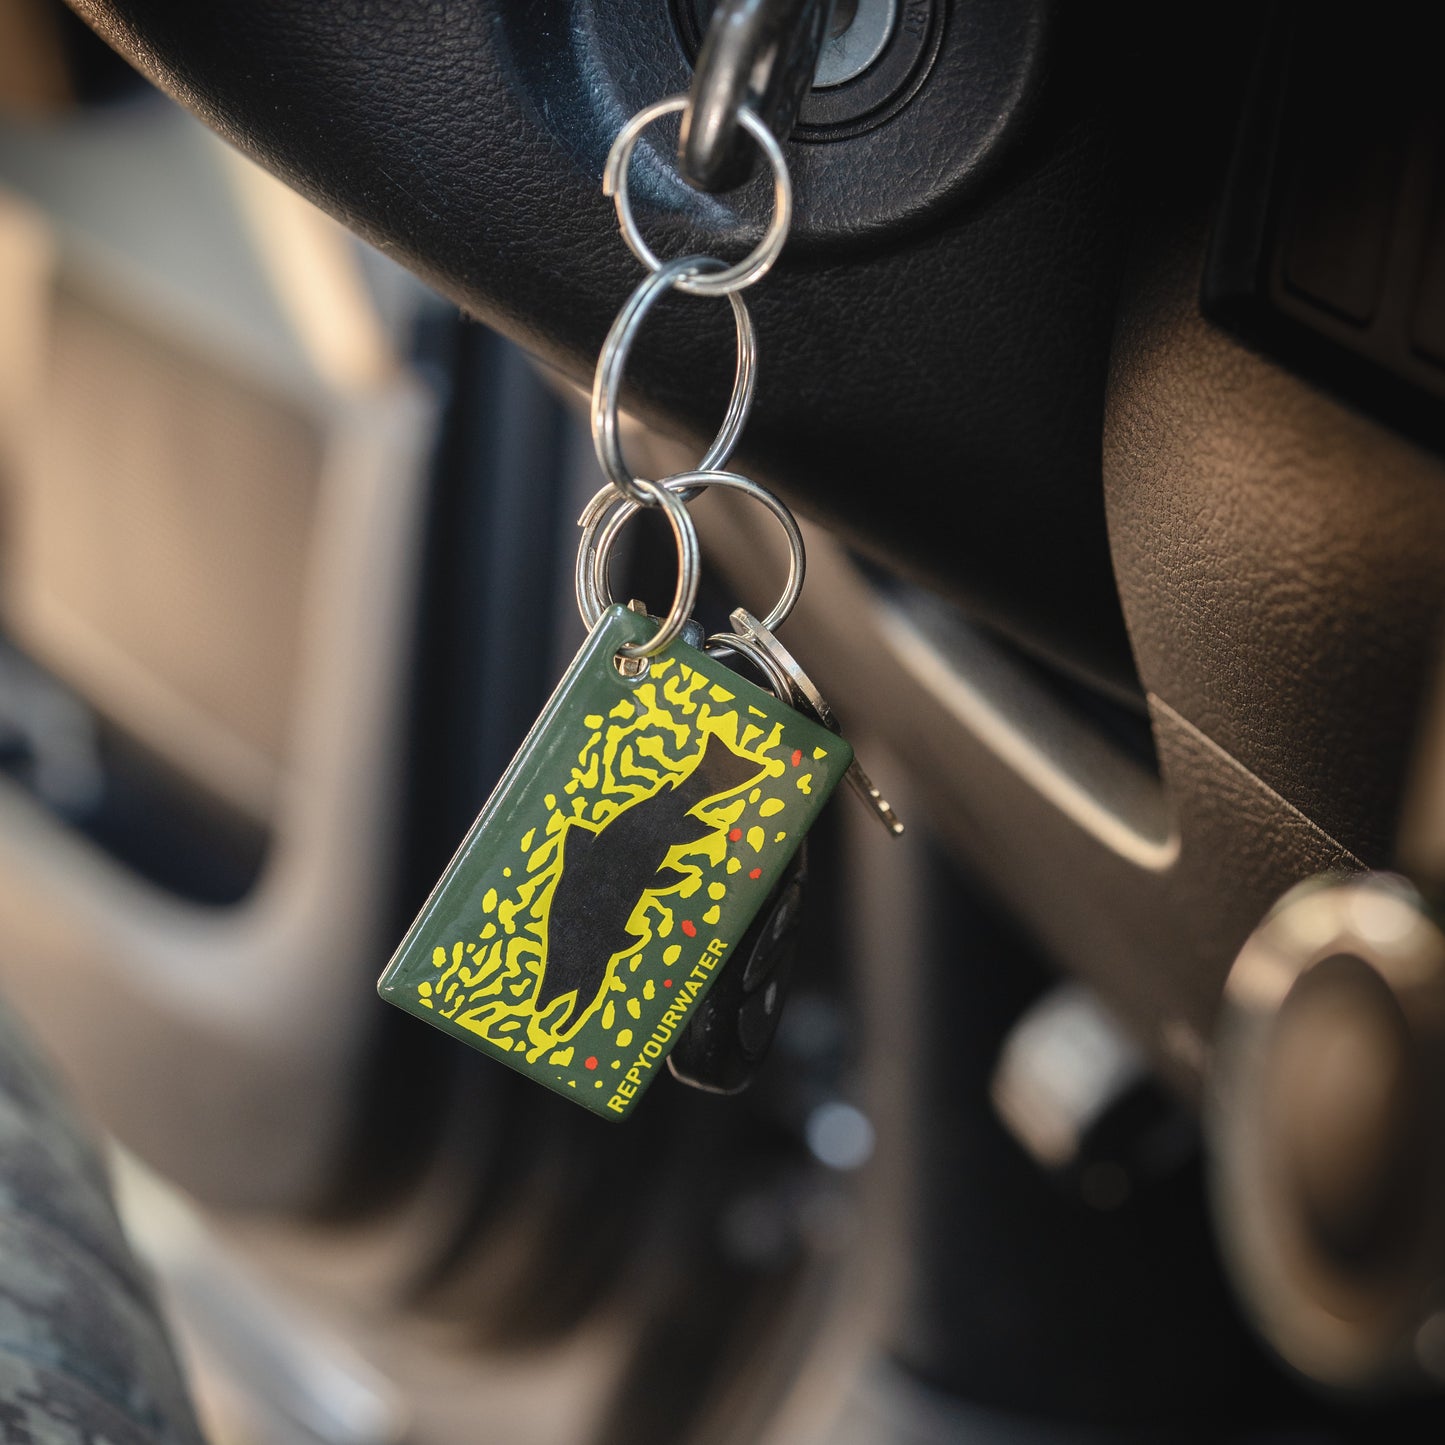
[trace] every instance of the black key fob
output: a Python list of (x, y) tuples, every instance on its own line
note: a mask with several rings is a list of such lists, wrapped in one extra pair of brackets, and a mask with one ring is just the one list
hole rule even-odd
[(760, 1066), (775, 1035), (797, 953), (807, 872), (807, 843), (801, 845), (668, 1058), (669, 1069), (682, 1083), (711, 1093), (734, 1094), (745, 1089)]

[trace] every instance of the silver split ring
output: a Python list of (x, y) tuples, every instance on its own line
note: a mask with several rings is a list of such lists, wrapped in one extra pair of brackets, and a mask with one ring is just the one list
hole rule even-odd
[(709, 655), (716, 656), (723, 652), (731, 652), (751, 663), (766, 681), (769, 688), (778, 699), (786, 702), (791, 695), (787, 675), (775, 658), (754, 640), (743, 635), (730, 633), (717, 633), (709, 637), (704, 649)]
[[(762, 623), (770, 632), (781, 626), (795, 606), (803, 586), (806, 564), (805, 545), (795, 517), (781, 500), (759, 484), (743, 476), (727, 472), (699, 470), (671, 476), (660, 483), (637, 483), (665, 495), (669, 504), (686, 508), (683, 499), (702, 489), (714, 486), (739, 491), (768, 507), (785, 531), (789, 549), (788, 573), (783, 592)], [(577, 598), (582, 617), (590, 629), (613, 600), (607, 573), (612, 549), (624, 524), (639, 509), (637, 503), (619, 497), (611, 485), (602, 488), (590, 501), (578, 521), (584, 532), (579, 545), (576, 578)], [(680, 571), (677, 597), (665, 625), (664, 631), (676, 620), (674, 615), (683, 594), (683, 577)], [(654, 637), (644, 649), (649, 656), (666, 646)], [(680, 632), (686, 615), (667, 636), (670, 643)], [(695, 577), (691, 586), (691, 602), (695, 600), (697, 588)]]
[[(697, 534), (683, 496), (661, 484), (637, 478), (635, 484), (647, 499), (642, 505), (661, 507), (668, 520), (678, 549), (678, 579), (671, 607), (653, 637), (645, 642), (622, 644), (617, 651), (629, 658), (646, 657), (660, 653), (680, 637), (695, 607), (700, 579), (700, 553)], [(589, 587), (597, 556), (596, 522), (585, 529), (578, 555), (576, 581), (579, 609), (589, 631), (612, 602), (610, 595), (602, 602)], [(615, 542), (621, 523), (641, 508), (637, 502), (621, 501), (621, 520), (609, 526), (602, 558), (605, 567), (606, 553)], [(610, 484), (593, 498), (581, 521), (584, 525), (601, 502), (598, 519), (618, 497)]]
[[(689, 276), (676, 282), (679, 290), (698, 295), (725, 295), (755, 283), (772, 268), (783, 248), (791, 222), (793, 202), (791, 182), (781, 145), (763, 121), (745, 106), (738, 111), (740, 123), (764, 151), (774, 178), (774, 214), (761, 242), (743, 260), (715, 274)], [(651, 270), (658, 271), (663, 265), (642, 237), (632, 213), (628, 188), (628, 170), (632, 152), (642, 131), (660, 116), (685, 110), (689, 102), (687, 95), (677, 95), (657, 102), (639, 111), (623, 128), (612, 145), (604, 170), (603, 193), (613, 198), (623, 239), (636, 257)]]
[[(618, 313), (603, 344), (594, 377), (591, 405), (591, 422), (594, 446), (599, 464), (613, 486), (629, 500), (646, 504), (637, 482), (625, 463), (619, 435), (619, 391), (632, 345), (651, 307), (666, 293), (702, 267), (720, 268), (725, 264), (715, 258), (693, 255), (664, 264), (641, 282)], [(756, 382), (756, 332), (748, 309), (739, 293), (728, 292), (737, 333), (737, 358), (732, 394), (723, 424), (697, 468), (708, 472), (722, 467), (730, 457), (750, 413)]]

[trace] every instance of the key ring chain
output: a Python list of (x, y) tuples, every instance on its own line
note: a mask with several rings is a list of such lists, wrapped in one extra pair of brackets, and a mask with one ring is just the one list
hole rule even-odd
[[(626, 165), (643, 128), (688, 102), (676, 96), (639, 112), (620, 134), (608, 159), (605, 188), (614, 199), (624, 240), (649, 270), (616, 317), (600, 353), (592, 396), (593, 443), (608, 482), (583, 510), (574, 586), (589, 635), (381, 977), (378, 990), (390, 1001), (606, 1119), (624, 1119), (663, 1069), (713, 1091), (733, 1092), (751, 1076), (776, 1020), (786, 982), (788, 927), (807, 876), (803, 839), (838, 783), (846, 779), (893, 833), (902, 827), (861, 770), (820, 692), (773, 635), (798, 602), (806, 567), (802, 532), (787, 505), (761, 484), (724, 467), (754, 401), (757, 337), (739, 292), (768, 272), (782, 247), (791, 215), (791, 190), (781, 146), (746, 107), (737, 118), (765, 150), (774, 173), (775, 213), (761, 244), (735, 266), (702, 254), (663, 263), (645, 246), (630, 209)], [(620, 450), (618, 394), (632, 344), (650, 309), (671, 290), (729, 298), (738, 338), (733, 392), (721, 426), (698, 468), (655, 481), (631, 475)], [(700, 547), (687, 502), (709, 486), (733, 490), (768, 507), (785, 531), (790, 559), (782, 595), (762, 621), (736, 608), (729, 633), (688, 632), (700, 584)], [(641, 508), (662, 509), (678, 550), (678, 577), (670, 607), (661, 620), (613, 602), (607, 567), (624, 525)], [(719, 660), (724, 649), (756, 668), (764, 687)]]
[[(791, 223), (793, 204), (791, 179), (782, 148), (766, 124), (746, 105), (738, 113), (739, 122), (763, 150), (774, 179), (774, 214), (762, 241), (745, 259), (714, 274), (685, 277), (677, 283), (678, 289), (697, 295), (724, 295), (756, 283), (768, 272), (781, 254)], [(677, 95), (658, 101), (638, 112), (621, 131), (611, 147), (604, 171), (603, 194), (613, 199), (623, 239), (635, 256), (651, 271), (658, 271), (663, 265), (641, 235), (631, 210), (628, 176), (629, 162), (641, 133), (658, 118), (687, 109), (689, 96)]]
[[(672, 604), (654, 636), (645, 644), (628, 644), (618, 650), (621, 657), (638, 658), (661, 652), (681, 637), (696, 604), (701, 568), (698, 538), (681, 489), (636, 478), (633, 483), (647, 500), (641, 503), (623, 498), (618, 509), (626, 508), (623, 521), (644, 505), (662, 507), (672, 531), (678, 552), (678, 579)], [(609, 601), (594, 608), (595, 592), (584, 588), (582, 580), (585, 557), (590, 583), (592, 574), (590, 538), (595, 534), (596, 521), (588, 525), (587, 518), (600, 497), (605, 503), (597, 518), (599, 522), (616, 496), (611, 484), (594, 497), (580, 524), (584, 526), (584, 544), (578, 551), (577, 593), (579, 608), (590, 631)], [(614, 544), (620, 523), (608, 530), (607, 548)]]
[[(620, 310), (602, 346), (594, 378), (591, 406), (592, 433), (598, 462), (614, 488), (630, 501), (649, 505), (640, 492), (623, 456), (618, 432), (619, 412), (618, 394), (631, 347), (649, 311), (662, 296), (705, 267), (722, 268), (723, 262), (707, 256), (690, 256), (666, 263), (642, 281)], [(734, 314), (737, 337), (737, 358), (732, 395), (722, 426), (697, 467), (700, 472), (720, 469), (729, 458), (751, 410), (756, 380), (756, 332), (746, 304), (735, 289), (726, 293)]]
[[(610, 485), (600, 490), (589, 502), (578, 521), (582, 531), (576, 571), (577, 600), (583, 619), (591, 628), (614, 601), (608, 581), (608, 561), (624, 524), (640, 509), (638, 504), (626, 499), (619, 500)], [(761, 485), (738, 474), (700, 469), (675, 475), (660, 483), (649, 483), (677, 502), (713, 486), (741, 492), (766, 506), (782, 525), (789, 548), (788, 574), (781, 596), (764, 620), (770, 632), (783, 624), (792, 611), (802, 591), (806, 569), (805, 543), (795, 517), (782, 501)], [(673, 610), (664, 621), (664, 629), (674, 624), (679, 636), (690, 612), (679, 619), (675, 611), (683, 594), (681, 545), (679, 541), (680, 579)], [(644, 649), (622, 649), (624, 656), (645, 656)], [(694, 598), (698, 584), (694, 577), (691, 590)]]
[[(616, 316), (599, 354), (591, 397), (591, 422), (595, 453), (609, 484), (583, 511), (575, 584), (579, 610), (590, 629), (612, 602), (606, 567), (621, 528), (639, 506), (682, 504), (667, 514), (679, 551), (679, 579), (673, 602), (657, 633), (645, 642), (627, 643), (618, 654), (631, 660), (660, 654), (681, 636), (697, 597), (699, 546), (685, 504), (706, 486), (717, 485), (743, 491), (772, 510), (787, 534), (790, 556), (788, 577), (782, 596), (767, 618), (774, 628), (789, 616), (801, 590), (805, 568), (804, 545), (795, 520), (786, 505), (758, 483), (721, 469), (734, 449), (751, 410), (756, 380), (756, 331), (740, 292), (766, 274), (779, 256), (791, 222), (792, 186), (782, 148), (767, 127), (745, 106), (739, 120), (765, 151), (774, 177), (774, 214), (761, 243), (734, 266), (703, 254), (662, 262), (645, 243), (632, 213), (627, 179), (631, 155), (644, 129), (659, 117), (685, 109), (689, 98), (676, 95), (644, 108), (622, 129), (611, 147), (604, 171), (603, 193), (613, 197), (624, 241), (649, 271)], [(646, 483), (629, 471), (620, 444), (618, 393), (633, 342), (652, 306), (672, 289), (696, 295), (726, 296), (733, 310), (737, 339), (737, 355), (732, 393), (722, 425), (696, 469), (657, 483)]]

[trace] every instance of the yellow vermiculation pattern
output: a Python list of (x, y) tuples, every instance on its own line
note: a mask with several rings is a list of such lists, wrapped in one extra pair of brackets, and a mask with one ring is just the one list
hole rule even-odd
[[(571, 827), (599, 831), (622, 810), (657, 793), (667, 782), (684, 778), (700, 761), (710, 732), (778, 777), (786, 770), (783, 758), (771, 756), (781, 743), (781, 723), (764, 728), (738, 709), (734, 695), (675, 658), (664, 658), (606, 716), (590, 715), (578, 720), (585, 737), (560, 798), (549, 792), (545, 812), (520, 837), (518, 853), (525, 853), (524, 876), (512, 883), (497, 870), (479, 901), (479, 933), (432, 951), (436, 978), (418, 984), (419, 1002), (506, 1052), (523, 1051), (531, 1064), (550, 1052), (549, 1061), (565, 1068), (574, 1062), (569, 1041), (598, 1010), (626, 1003), (633, 1018), (640, 1011), (633, 994), (653, 998), (652, 981), (634, 989), (632, 976), (652, 940), (671, 938), (675, 924), (673, 903), (693, 897), (710, 878), (708, 897), (716, 899), (726, 893), (727, 829), (744, 813), (748, 799), (741, 794), (699, 815), (717, 829), (697, 843), (672, 849), (662, 875), (669, 885), (643, 894), (627, 923), (636, 946), (614, 957), (596, 997), (573, 1009), (571, 994), (556, 999), (540, 1014), (533, 1008), (545, 956), (550, 896), (563, 867), (565, 835)], [(539, 826), (544, 840), (533, 847)]]

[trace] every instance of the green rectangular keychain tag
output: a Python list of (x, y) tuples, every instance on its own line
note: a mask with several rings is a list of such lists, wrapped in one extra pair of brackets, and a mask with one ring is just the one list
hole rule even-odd
[(620, 605), (602, 615), (379, 980), (380, 996), (608, 1119), (623, 1119), (660, 1071), (668, 1053), (851, 763), (848, 743), (698, 650), (678, 642), (652, 658), (640, 676), (623, 676), (615, 662), (619, 646), (651, 637), (657, 624)]

